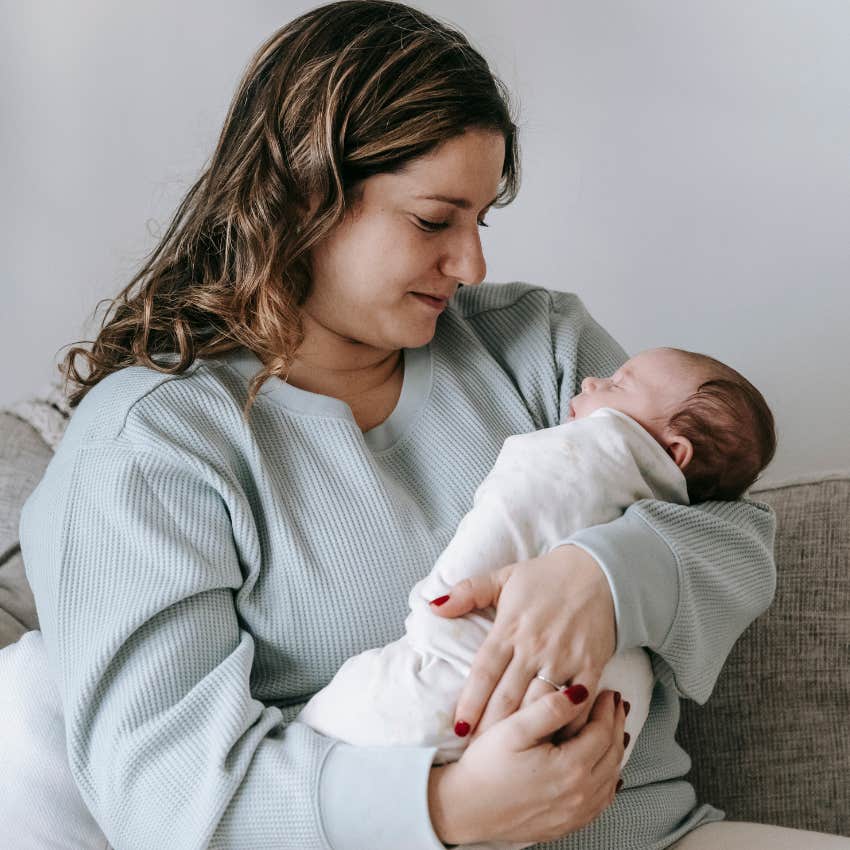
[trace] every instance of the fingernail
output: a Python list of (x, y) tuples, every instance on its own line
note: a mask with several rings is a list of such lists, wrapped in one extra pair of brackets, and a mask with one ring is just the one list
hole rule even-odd
[(444, 604), (451, 597), (448, 595), (444, 595), (431, 600), (429, 604), (434, 604), (432, 605), (440, 606)]
[(630, 709), (630, 703), (629, 701), (625, 701), (623, 702), (624, 712), (624, 716), (628, 716)]
[(619, 704), (621, 700), (621, 694), (619, 691), (615, 691), (614, 694), (614, 704), (616, 708)]
[(617, 783), (616, 788), (615, 790), (618, 791), (622, 788), (623, 784), (623, 780), (619, 779)]
[(561, 692), (568, 697), (573, 704), (579, 704), (586, 700), (589, 694), (587, 688), (580, 684), (575, 684)]
[(624, 748), (628, 746), (630, 739), (630, 734), (628, 733), (624, 733), (623, 742)]
[(468, 734), (470, 730), (470, 726), (467, 722), (460, 720), (455, 724), (454, 728), (455, 734), (459, 737), (464, 737)]

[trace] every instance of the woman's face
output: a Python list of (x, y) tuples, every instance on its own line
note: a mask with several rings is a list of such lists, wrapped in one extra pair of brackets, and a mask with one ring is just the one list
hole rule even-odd
[[(475, 285), (485, 279), (486, 267), (478, 230), (498, 192), (506, 147), (500, 132), (471, 130), (410, 163), (399, 173), (375, 175), (362, 183), (362, 196), (349, 216), (312, 250), (312, 290), (304, 306), (306, 337), (332, 337), (335, 342), (359, 343), (381, 351), (420, 347), (432, 339), (438, 317), (460, 284)], [(421, 295), (435, 296), (444, 302), (430, 301)]]

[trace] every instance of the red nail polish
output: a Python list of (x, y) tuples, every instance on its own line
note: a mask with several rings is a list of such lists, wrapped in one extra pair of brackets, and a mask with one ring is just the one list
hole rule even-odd
[(455, 734), (459, 737), (465, 737), (469, 733), (470, 729), (470, 725), (465, 721), (460, 720), (455, 724), (454, 729)]
[(618, 791), (622, 788), (623, 784), (623, 780), (619, 779), (616, 786), (616, 791)]
[(624, 748), (628, 746), (630, 739), (630, 734), (628, 733), (624, 733), (623, 742)]
[(624, 712), (624, 716), (628, 716), (630, 709), (630, 703), (629, 701), (625, 701), (623, 702)]
[(444, 604), (451, 597), (448, 595), (444, 595), (431, 600), (429, 604), (434, 604), (432, 605), (440, 606)]
[(614, 694), (614, 704), (616, 708), (619, 704), (621, 700), (621, 694), (619, 691), (615, 691)]
[(579, 704), (586, 700), (589, 694), (585, 686), (579, 684), (575, 684), (561, 692), (568, 697), (573, 704)]

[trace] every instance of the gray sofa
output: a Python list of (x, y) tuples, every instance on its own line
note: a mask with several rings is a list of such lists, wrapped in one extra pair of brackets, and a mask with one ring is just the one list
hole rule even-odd
[[(706, 707), (683, 703), (679, 739), (695, 763), (690, 777), (701, 800), (719, 806), (733, 819), (763, 822), (850, 836), (850, 475), (836, 475), (806, 482), (763, 489), (752, 495), (772, 505), (779, 519), (777, 540), (778, 588), (774, 605), (739, 640)], [(21, 506), (48, 464), (52, 452), (36, 430), (15, 415), (0, 412), (0, 648), (16, 640), (25, 631), (37, 627), (36, 613), (23, 569), (17, 534)]]

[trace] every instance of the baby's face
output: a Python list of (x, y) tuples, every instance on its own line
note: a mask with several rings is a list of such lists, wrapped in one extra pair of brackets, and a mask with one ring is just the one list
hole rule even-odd
[(687, 397), (698, 389), (703, 377), (688, 366), (677, 353), (668, 349), (659, 348), (647, 350), (630, 359), (609, 378), (586, 377), (582, 383), (580, 393), (571, 400), (568, 421), (588, 416), (595, 410), (605, 407), (616, 409), (636, 420), (657, 439), (662, 439), (664, 426), (672, 413)]

